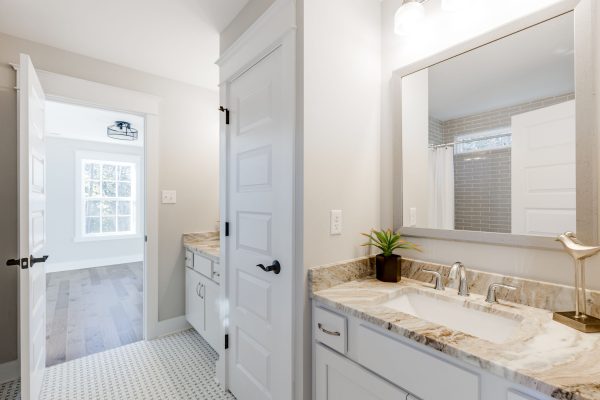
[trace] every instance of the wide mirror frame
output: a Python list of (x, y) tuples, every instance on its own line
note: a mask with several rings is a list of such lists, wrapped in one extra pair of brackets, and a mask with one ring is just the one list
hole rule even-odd
[(511, 35), (569, 12), (574, 12), (575, 88), (577, 103), (575, 115), (576, 123), (576, 231), (579, 238), (586, 243), (596, 244), (598, 239), (598, 122), (596, 117), (598, 102), (594, 94), (595, 74), (594, 68), (593, 9), (592, 0), (574, 0), (546, 8), (536, 13), (512, 22), (497, 29), (400, 69), (394, 72), (392, 83), (394, 118), (394, 200), (393, 204), (394, 228), (401, 231), (405, 236), (436, 239), (484, 243), (511, 246), (556, 249), (560, 248), (559, 244), (551, 237), (477, 231), (436, 229), (405, 226), (403, 222), (402, 146), (402, 78), (414, 73)]

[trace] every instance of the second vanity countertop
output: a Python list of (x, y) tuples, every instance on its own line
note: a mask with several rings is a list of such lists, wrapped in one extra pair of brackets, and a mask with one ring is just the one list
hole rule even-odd
[[(515, 303), (487, 304), (482, 295), (472, 294), (467, 299), (458, 295), (455, 289), (446, 289), (443, 293), (432, 289), (430, 284), (406, 278), (397, 283), (387, 283), (368, 277), (354, 280), (312, 293), (313, 299), (333, 308), (435, 349), (465, 362), (557, 399), (580, 400), (600, 400), (600, 334), (584, 334), (553, 321), (551, 312)], [(522, 320), (518, 332), (505, 343), (493, 343), (465, 333), (447, 328), (395, 310), (381, 304), (394, 298), (409, 287), (418, 288), (420, 292), (433, 297), (443, 296), (446, 300), (464, 302), (469, 307)]]
[(198, 253), (207, 258), (208, 258), (217, 263), (220, 261), (220, 233), (215, 231), (213, 232), (187, 233), (183, 235), (183, 243), (184, 247), (191, 251)]

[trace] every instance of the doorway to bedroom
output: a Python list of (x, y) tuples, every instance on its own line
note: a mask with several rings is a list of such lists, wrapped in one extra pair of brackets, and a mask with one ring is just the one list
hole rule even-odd
[(144, 160), (144, 116), (55, 101), (46, 101), (46, 184), (47, 190), (46, 229), (48, 253), (52, 255), (46, 264), (46, 367), (142, 340), (144, 335), (144, 201), (145, 197)]

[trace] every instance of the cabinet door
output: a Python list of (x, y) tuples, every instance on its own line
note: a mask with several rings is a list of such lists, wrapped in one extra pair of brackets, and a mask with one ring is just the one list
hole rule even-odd
[(203, 336), (208, 343), (216, 350), (219, 342), (219, 327), (220, 323), (219, 310), (219, 287), (217, 284), (210, 280), (202, 278), (205, 289), (204, 291), (205, 311), (205, 332)]
[(201, 275), (189, 268), (186, 268), (186, 320), (201, 334), (203, 334), (205, 323), (205, 305), (203, 297), (202, 299)]
[(346, 358), (328, 349), (321, 344), (317, 344), (315, 352), (316, 360), (316, 400), (397, 400), (406, 399), (407, 393), (373, 374)]

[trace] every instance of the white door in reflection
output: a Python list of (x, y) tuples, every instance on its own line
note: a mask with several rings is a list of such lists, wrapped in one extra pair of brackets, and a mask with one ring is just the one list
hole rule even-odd
[(575, 126), (575, 100), (565, 102), (524, 113), (512, 117), (512, 203), (512, 234), (554, 236), (564, 231), (576, 231), (576, 167)]

